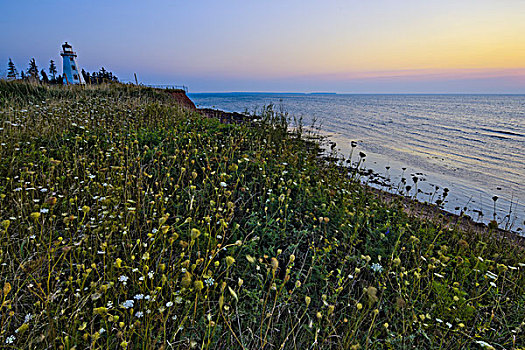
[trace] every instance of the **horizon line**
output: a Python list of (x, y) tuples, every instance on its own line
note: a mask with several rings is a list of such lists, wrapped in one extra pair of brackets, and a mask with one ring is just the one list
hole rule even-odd
[(189, 91), (188, 94), (273, 94), (318, 95), (513, 95), (520, 96), (525, 95), (525, 92), (492, 92), (488, 93), (480, 92), (341, 92), (319, 91), (306, 92), (288, 91), (205, 91), (193, 92)]

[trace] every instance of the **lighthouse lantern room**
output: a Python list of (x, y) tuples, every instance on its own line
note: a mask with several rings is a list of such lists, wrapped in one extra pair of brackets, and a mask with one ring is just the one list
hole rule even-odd
[(82, 76), (79, 72), (79, 68), (76, 61), (77, 54), (72, 50), (72, 46), (66, 42), (62, 46), (63, 51), (59, 54), (63, 57), (63, 80), (65, 85), (74, 84), (83, 84), (85, 83)]

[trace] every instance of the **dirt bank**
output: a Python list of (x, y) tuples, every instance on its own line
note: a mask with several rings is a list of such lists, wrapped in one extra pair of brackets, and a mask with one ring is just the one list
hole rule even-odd
[(192, 110), (197, 110), (197, 109), (194, 103), (189, 99), (184, 90), (176, 90), (166, 89), (168, 90), (164, 90), (173, 97), (179, 104), (185, 108)]

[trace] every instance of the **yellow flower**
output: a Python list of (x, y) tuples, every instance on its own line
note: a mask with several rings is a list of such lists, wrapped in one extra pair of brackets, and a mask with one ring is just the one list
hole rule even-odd
[(103, 316), (106, 314), (107, 314), (108, 310), (106, 307), (98, 307), (100, 308), (95, 308), (93, 309), (93, 313), (96, 314)]
[(227, 256), (226, 259), (226, 263), (228, 268), (229, 267), (235, 263), (235, 259), (231, 256)]
[(328, 315), (330, 315), (334, 312), (335, 306), (333, 305), (329, 305), (328, 308)]
[(197, 281), (195, 281), (194, 284), (195, 289), (199, 292), (204, 288), (203, 282), (199, 280)]
[(398, 257), (396, 257), (393, 261), (393, 262), (395, 266), (399, 266), (401, 262), (401, 259)]
[(10, 220), (4, 220), (1, 222), (1, 226), (2, 228), (7, 230), (7, 228), (8, 228), (10, 224)]
[(194, 240), (198, 238), (201, 234), (201, 232), (197, 229), (193, 228), (192, 230), (191, 228), (191, 239)]
[(10, 283), (8, 282), (7, 281), (4, 285), (3, 290), (4, 297), (5, 296), (10, 292), (12, 288)]

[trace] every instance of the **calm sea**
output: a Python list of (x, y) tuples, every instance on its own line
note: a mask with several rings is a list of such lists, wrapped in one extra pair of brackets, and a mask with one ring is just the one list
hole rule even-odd
[[(445, 186), (450, 190), (446, 200), (446, 210), (458, 213), (464, 210), (476, 220), (487, 222), (493, 219), (495, 214), (500, 226), (523, 232), (525, 224), (525, 95), (384, 95), (220, 93), (216, 94), (190, 94), (190, 98), (200, 107), (212, 107), (228, 111), (249, 112), (260, 110), (263, 106), (272, 104), (296, 117), (303, 117), (305, 127), (314, 121), (321, 126), (321, 132), (329, 135), (343, 155), (349, 155), (351, 141), (358, 141), (356, 150), (366, 153), (366, 167), (382, 174), (394, 184), (400, 183), (401, 176), (407, 178), (407, 183), (413, 187), (411, 178), (415, 175), (420, 179), (418, 186), (424, 192), (417, 195), (422, 202), (439, 199)], [(494, 213), (494, 196), (498, 197)]]

